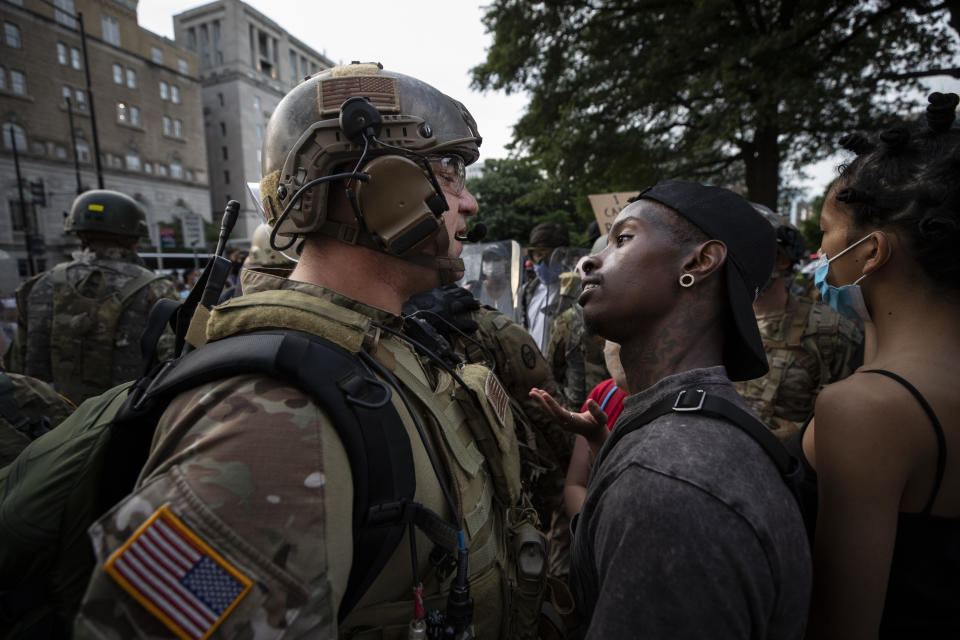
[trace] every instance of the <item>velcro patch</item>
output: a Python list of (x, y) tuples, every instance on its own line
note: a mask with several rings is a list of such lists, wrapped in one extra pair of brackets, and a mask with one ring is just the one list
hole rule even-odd
[(252, 582), (232, 566), (196, 535), (164, 505), (149, 518), (122, 547), (113, 553), (104, 565), (105, 571), (128, 593), (179, 637), (185, 640), (203, 640), (213, 632), (251, 588)]
[(318, 83), (318, 102), (321, 115), (327, 115), (339, 112), (341, 106), (347, 98), (358, 96), (366, 98), (380, 111), (386, 113), (397, 113), (400, 109), (397, 87), (397, 82), (395, 78), (380, 76), (350, 76), (346, 77), (333, 77), (324, 79)]
[(485, 383), (485, 394), (501, 423), (506, 425), (507, 419), (507, 413), (509, 409), (509, 397), (496, 376), (491, 372), (487, 377)]

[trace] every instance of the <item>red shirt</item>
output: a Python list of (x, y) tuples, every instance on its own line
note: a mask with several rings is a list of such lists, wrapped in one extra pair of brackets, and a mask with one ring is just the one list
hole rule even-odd
[[(608, 418), (606, 425), (608, 430), (612, 430), (615, 422), (622, 411), (623, 407), (623, 401), (627, 394), (617, 386), (612, 378), (599, 383), (590, 393), (587, 399), (592, 399), (599, 404), (606, 414)], [(581, 411), (587, 411), (586, 400)]]

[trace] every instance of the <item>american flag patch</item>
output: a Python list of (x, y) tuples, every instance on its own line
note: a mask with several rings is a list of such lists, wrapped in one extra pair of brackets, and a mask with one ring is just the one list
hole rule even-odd
[(318, 86), (321, 115), (338, 112), (343, 102), (348, 98), (355, 96), (366, 97), (380, 112), (398, 112), (400, 108), (395, 78), (379, 76), (347, 76), (323, 79)]
[(252, 582), (233, 567), (189, 529), (165, 505), (156, 511), (121, 548), (114, 552), (104, 565), (105, 571), (127, 592), (179, 637), (185, 640), (202, 640), (209, 636), (251, 588)]

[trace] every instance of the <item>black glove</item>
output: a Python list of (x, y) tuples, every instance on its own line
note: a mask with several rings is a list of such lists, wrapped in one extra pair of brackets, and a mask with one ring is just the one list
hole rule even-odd
[(480, 303), (468, 290), (454, 285), (446, 285), (440, 288), (414, 295), (403, 306), (403, 315), (414, 315), (429, 322), (441, 335), (447, 335), (455, 332), (450, 325), (467, 334), (474, 333), (478, 328), (478, 324), (469, 316), (470, 312), (479, 309)]

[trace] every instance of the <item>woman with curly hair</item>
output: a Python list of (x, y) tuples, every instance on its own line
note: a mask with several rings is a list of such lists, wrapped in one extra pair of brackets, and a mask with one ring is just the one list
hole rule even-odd
[(815, 420), (802, 434), (802, 453), (816, 475), (818, 504), (814, 545), (814, 587), (809, 634), (812, 638), (960, 638), (960, 350), (960, 130), (953, 127), (958, 95), (931, 94), (925, 122), (886, 130), (876, 139), (848, 135), (841, 143), (858, 156), (842, 168), (822, 210), (821, 262), (814, 278), (825, 301), (844, 315), (861, 317), (873, 330), (875, 341), (864, 366), (848, 378), (825, 388), (816, 401)]

